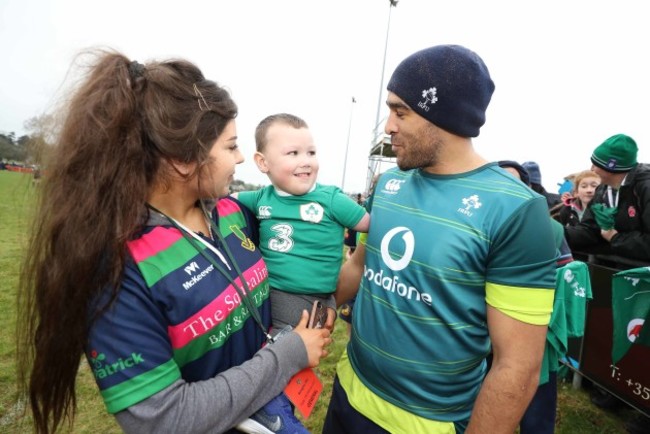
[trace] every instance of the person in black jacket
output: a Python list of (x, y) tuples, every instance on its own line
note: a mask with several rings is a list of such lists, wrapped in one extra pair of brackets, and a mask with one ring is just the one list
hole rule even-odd
[(528, 174), (529, 178), (528, 184), (532, 190), (540, 194), (546, 198), (549, 210), (561, 202), (561, 199), (559, 194), (546, 191), (542, 184), (541, 172), (538, 163), (532, 161), (528, 161), (521, 164)]
[[(596, 148), (591, 156), (592, 168), (601, 178), (601, 184), (596, 191), (592, 205), (586, 210), (582, 220), (578, 225), (565, 228), (565, 234), (572, 251), (596, 254), (610, 254), (641, 261), (650, 261), (650, 165), (637, 163), (638, 144), (630, 137), (623, 134), (617, 134), (609, 138)], [(603, 224), (603, 220), (597, 213), (602, 206), (606, 211), (615, 208), (613, 212), (613, 221), (609, 224)], [(597, 217), (602, 222), (598, 224)]]

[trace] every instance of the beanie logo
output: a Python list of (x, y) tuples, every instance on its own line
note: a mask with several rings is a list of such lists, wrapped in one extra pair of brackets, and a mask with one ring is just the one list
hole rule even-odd
[(424, 100), (418, 103), (418, 107), (422, 108), (427, 113), (430, 109), (429, 104), (435, 104), (438, 100), (437, 95), (437, 89), (434, 87), (422, 91), (422, 97)]
[(617, 164), (617, 160), (614, 158), (610, 158), (607, 164), (607, 168), (610, 169), (615, 169)]

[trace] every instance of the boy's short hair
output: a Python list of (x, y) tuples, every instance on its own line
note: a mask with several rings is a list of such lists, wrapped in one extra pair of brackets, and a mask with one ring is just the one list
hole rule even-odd
[(256, 128), (255, 133), (256, 150), (262, 153), (267, 143), (267, 133), (269, 128), (276, 123), (283, 123), (296, 129), (303, 128), (309, 128), (306, 122), (301, 118), (292, 114), (284, 113), (280, 113), (268, 116), (261, 121)]

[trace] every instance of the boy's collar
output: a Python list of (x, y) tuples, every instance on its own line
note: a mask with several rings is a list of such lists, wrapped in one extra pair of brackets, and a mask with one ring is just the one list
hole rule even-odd
[[(297, 196), (290, 193), (286, 192), (275, 186), (274, 185), (275, 192), (280, 196), (286, 197), (291, 196)], [(314, 183), (310, 190), (306, 193), (304, 194), (310, 193), (314, 191), (316, 187), (316, 183)]]

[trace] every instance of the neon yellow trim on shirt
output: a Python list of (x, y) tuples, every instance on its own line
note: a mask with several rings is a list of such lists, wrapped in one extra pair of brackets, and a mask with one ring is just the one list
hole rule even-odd
[(364, 385), (355, 373), (349, 361), (346, 349), (337, 365), (337, 374), (341, 385), (345, 391), (352, 407), (375, 423), (391, 433), (400, 434), (424, 433), (433, 434), (456, 434), (454, 422), (444, 422), (423, 418), (398, 407), (386, 401), (374, 393)]
[(535, 325), (548, 325), (552, 311), (555, 291), (551, 288), (529, 288), (500, 285), (488, 282), (486, 285), (486, 303), (513, 318), (523, 322)]

